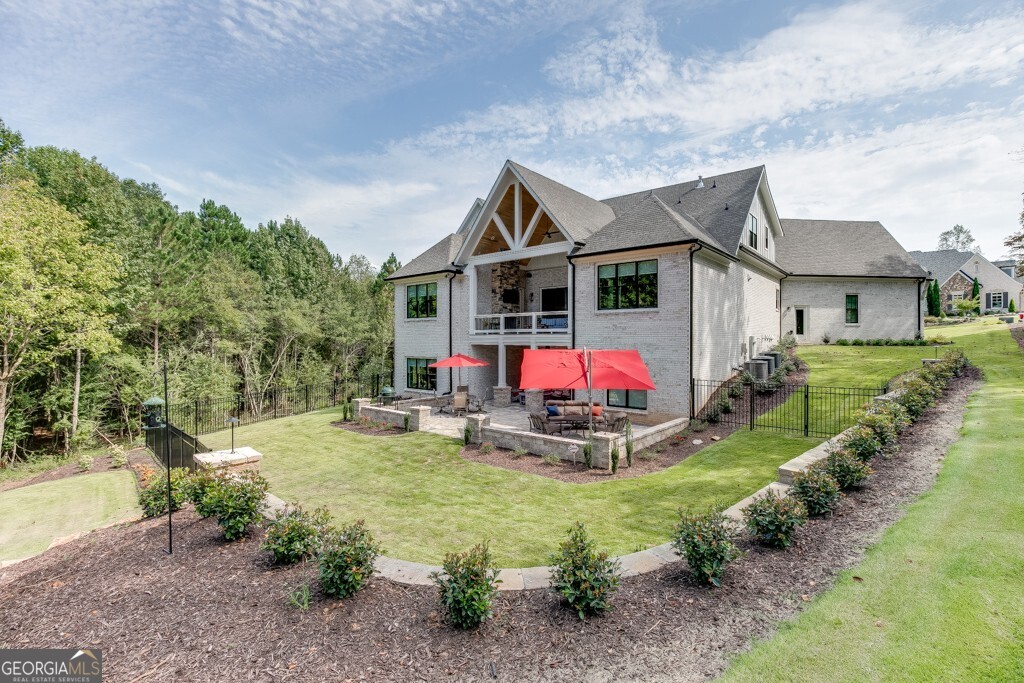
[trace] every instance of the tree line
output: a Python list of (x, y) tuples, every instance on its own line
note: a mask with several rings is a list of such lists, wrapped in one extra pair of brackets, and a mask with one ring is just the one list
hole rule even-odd
[(156, 184), (118, 177), (93, 158), (51, 146), (32, 147), (0, 120), (0, 466), (8, 465), (42, 444), (68, 451), (101, 435), (139, 435), (139, 405), (162, 388), (157, 371), (167, 362), (172, 400), (194, 400), (241, 393), (246, 402), (255, 403), (269, 387), (344, 380), (390, 372), (393, 337), (393, 289), (385, 279), (400, 266), (393, 254), (379, 269), (359, 254), (346, 259), (332, 253), (296, 219), (270, 220), (251, 230), (226, 206), (205, 199), (195, 211), (183, 211), (169, 202)]

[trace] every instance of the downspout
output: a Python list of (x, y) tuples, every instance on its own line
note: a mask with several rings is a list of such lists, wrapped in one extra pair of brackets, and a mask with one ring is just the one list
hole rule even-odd
[(693, 393), (694, 385), (693, 358), (694, 352), (694, 316), (693, 312), (694, 296), (694, 254), (698, 251), (702, 249), (702, 245), (698, 242), (689, 250), (689, 355), (688, 359), (689, 373), (689, 382), (688, 387), (690, 403), (690, 416), (693, 417), (695, 406)]
[[(453, 314), (454, 310), (453, 301), (453, 284), (455, 273), (448, 274), (449, 290), (448, 294), (449, 340), (449, 345), (448, 355), (450, 358), (453, 354)], [(454, 393), (453, 384), (453, 377), (454, 369), (449, 367), (449, 393)]]
[(576, 289), (575, 270), (575, 265), (571, 258), (567, 256), (570, 270), (572, 285), (572, 298), (570, 302), (570, 313), (571, 319), (570, 323), (571, 329), (571, 344), (570, 348), (576, 349), (576, 310), (575, 303), (577, 288)]
[(926, 281), (919, 279), (918, 282), (917, 314), (917, 332), (920, 337), (923, 338), (921, 306), (921, 284)]
[(789, 274), (785, 274), (780, 278), (779, 285), (779, 337), (778, 337), (780, 344), (783, 336), (783, 328), (782, 319), (784, 311), (783, 306), (782, 285), (782, 281), (788, 278)]

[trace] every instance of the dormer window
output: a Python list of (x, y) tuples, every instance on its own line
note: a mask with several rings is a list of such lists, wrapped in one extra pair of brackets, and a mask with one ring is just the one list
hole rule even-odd
[(758, 231), (757, 218), (751, 213), (748, 218), (748, 245), (755, 250), (758, 248)]

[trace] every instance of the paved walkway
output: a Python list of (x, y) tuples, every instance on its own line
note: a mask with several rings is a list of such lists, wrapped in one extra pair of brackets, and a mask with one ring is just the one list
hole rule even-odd
[[(511, 406), (498, 408), (485, 403), (485, 414), (490, 417), (491, 425), (530, 431), (528, 415), (524, 407), (517, 404)], [(420, 430), (455, 438), (461, 438), (466, 424), (466, 418), (445, 413), (441, 413), (435, 408), (426, 424)]]

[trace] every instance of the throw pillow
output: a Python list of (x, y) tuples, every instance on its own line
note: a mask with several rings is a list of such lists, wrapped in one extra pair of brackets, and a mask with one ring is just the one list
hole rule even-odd
[(594, 417), (599, 417), (602, 415), (603, 411), (603, 407), (598, 405), (594, 405), (593, 408), (592, 413)]
[(558, 406), (546, 406), (546, 409), (548, 416), (559, 416)]

